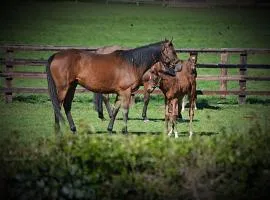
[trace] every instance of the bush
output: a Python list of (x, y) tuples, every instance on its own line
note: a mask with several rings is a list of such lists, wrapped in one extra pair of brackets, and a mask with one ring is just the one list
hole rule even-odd
[(270, 138), (266, 127), (265, 131), (256, 123), (253, 128), (245, 133), (234, 132), (230, 133), (225, 132), (217, 136), (205, 137), (194, 137), (191, 142), (185, 138), (175, 139), (157, 135), (146, 135), (142, 136), (132, 135), (127, 136), (117, 135), (90, 134), (82, 133), (75, 135), (66, 134), (58, 138), (44, 139), (27, 147), (17, 143), (15, 139), (10, 139), (2, 145), (1, 158), (2, 167), (1, 171), (3, 179), (7, 185), (7, 196), (12, 199), (252, 199), (267, 198), (270, 179), (270, 147)]

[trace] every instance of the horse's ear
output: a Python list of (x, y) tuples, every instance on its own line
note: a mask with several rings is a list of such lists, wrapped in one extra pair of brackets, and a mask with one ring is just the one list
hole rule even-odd
[(170, 42), (171, 44), (173, 40), (173, 36), (172, 39), (171, 38)]

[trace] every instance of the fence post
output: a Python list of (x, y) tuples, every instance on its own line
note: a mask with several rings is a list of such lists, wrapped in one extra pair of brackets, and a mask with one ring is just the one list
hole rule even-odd
[[(240, 93), (238, 98), (239, 102), (239, 104), (245, 104), (246, 100), (246, 96), (244, 92), (246, 91), (246, 80), (239, 80)], [(246, 67), (247, 61), (247, 54), (245, 53), (241, 53), (240, 56), (240, 62), (239, 75), (247, 75), (247, 65)]]
[[(5, 72), (12, 72), (13, 70), (13, 63), (12, 65), (13, 59), (13, 50), (8, 49), (6, 50), (5, 63)], [(13, 78), (11, 77), (6, 77), (5, 80), (5, 85), (8, 90), (9, 90), (11, 91), (6, 91), (5, 94), (5, 102), (7, 103), (11, 103), (12, 101), (12, 82)]]
[[(226, 51), (225, 53), (221, 53), (220, 58), (220, 62), (221, 64), (225, 64), (228, 63), (228, 54)], [(221, 80), (220, 83), (220, 91), (227, 91), (227, 80)], [(221, 68), (221, 76), (227, 76), (228, 74), (228, 69), (226, 68)], [(226, 98), (226, 94), (223, 94), (219, 97), (222, 98)]]

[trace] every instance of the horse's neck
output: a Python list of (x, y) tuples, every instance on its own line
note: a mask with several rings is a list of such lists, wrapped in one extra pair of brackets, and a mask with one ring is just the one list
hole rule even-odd
[(192, 74), (192, 72), (191, 65), (192, 65), (191, 61), (188, 60), (184, 62), (183, 65), (183, 71), (182, 69), (183, 73), (188, 74)]
[(130, 50), (123, 54), (126, 59), (130, 62), (131, 61), (133, 65), (134, 65), (139, 68), (144, 68), (144, 72), (151, 68), (153, 65), (161, 60), (161, 48), (160, 46), (156, 46), (150, 47), (152, 46), (145, 46), (147, 47), (143, 47), (135, 49)]

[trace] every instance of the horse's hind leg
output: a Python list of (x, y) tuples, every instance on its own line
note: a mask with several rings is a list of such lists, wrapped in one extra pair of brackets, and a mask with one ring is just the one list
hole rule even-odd
[(146, 122), (148, 121), (147, 114), (147, 108), (149, 103), (150, 97), (150, 93), (146, 91), (144, 91), (144, 105), (142, 115), (142, 117), (145, 123)]
[(77, 82), (73, 82), (70, 86), (70, 88), (69, 88), (65, 98), (64, 101), (63, 105), (65, 110), (66, 115), (69, 123), (70, 129), (73, 133), (76, 133), (76, 127), (73, 120), (71, 113), (71, 109), (72, 101), (74, 97), (75, 89), (76, 91)]
[[(60, 122), (59, 118), (55, 112), (55, 128), (54, 126), (55, 130), (55, 133), (59, 133), (60, 129)], [(61, 108), (60, 105), (59, 107)]]
[(103, 100), (105, 104), (106, 108), (110, 118), (112, 118), (112, 111), (109, 100), (109, 94), (105, 94), (107, 95), (103, 95)]

